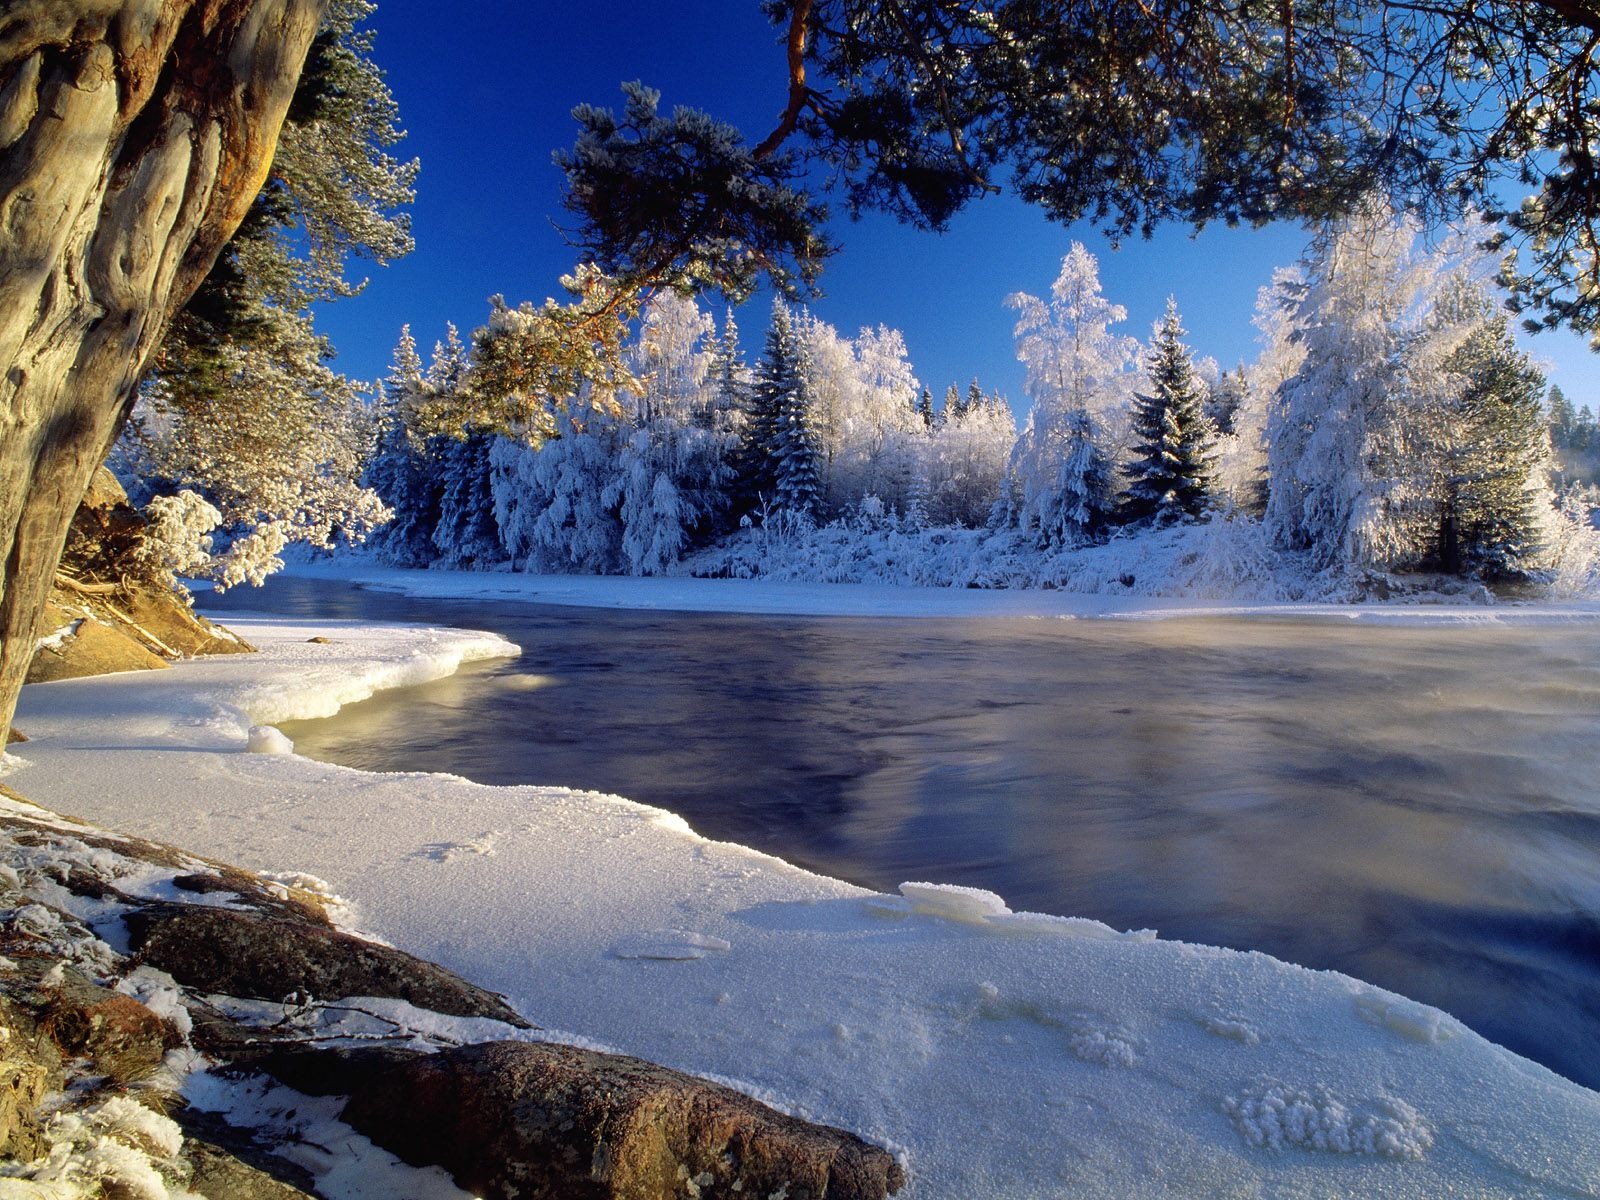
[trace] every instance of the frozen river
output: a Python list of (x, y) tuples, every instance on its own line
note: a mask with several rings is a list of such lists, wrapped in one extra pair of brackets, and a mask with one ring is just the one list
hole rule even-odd
[(1337, 969), (1449, 1010), (1485, 1035), (1592, 1087), (1600, 1087), (1600, 626), (1415, 628), (1284, 620), (1200, 618), (1138, 623), (1011, 619), (806, 618), (620, 611), (398, 597), (322, 580), (284, 578), (204, 602), (207, 610), (262, 610), (308, 616), (422, 621), (496, 630), (523, 646), (522, 659), (476, 665), (445, 681), (379, 696), (327, 720), (284, 727), (302, 754), (368, 769), (449, 771), (485, 783), (535, 782), (598, 789), (677, 811), (705, 835), (752, 845), (805, 866), (883, 890), (916, 878), (999, 891), (1014, 908), (1093, 917), (1123, 928), (1154, 927), (1167, 937), (1259, 950), (1312, 967)]

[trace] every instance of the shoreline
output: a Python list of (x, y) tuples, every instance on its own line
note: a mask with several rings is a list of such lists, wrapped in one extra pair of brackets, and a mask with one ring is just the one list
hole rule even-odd
[(1490, 605), (1432, 597), (1426, 600), (1343, 603), (1319, 601), (1226, 603), (1040, 589), (945, 588), (846, 583), (803, 583), (665, 576), (536, 575), (506, 571), (467, 571), (382, 567), (346, 558), (332, 563), (291, 563), (285, 575), (341, 581), (362, 588), (394, 592), (420, 599), (462, 599), (632, 610), (786, 616), (923, 618), (998, 618), (1137, 621), (1216, 618), (1348, 622), (1413, 626), (1489, 625), (1540, 626), (1600, 621), (1600, 600), (1502, 602)]
[(1600, 1175), (1600, 1096), (1476, 1036), (1445, 1014), (1338, 974), (1308, 971), (1266, 956), (1120, 934), (1096, 923), (1010, 913), (999, 897), (952, 888), (879, 896), (733, 844), (707, 841), (673, 814), (614, 797), (555, 788), (479, 786), (450, 776), (372, 774), (287, 755), (245, 753), (250, 723), (330, 712), (364, 689), (399, 685), (463, 659), (483, 635), (408, 627), (244, 620), (234, 622), (263, 654), (179, 665), (171, 671), (38, 685), (23, 692), (29, 766), (6, 779), (39, 804), (257, 868), (309, 871), (357, 902), (360, 926), (506, 996), (539, 1024), (726, 1083), (802, 1116), (844, 1127), (905, 1156), (917, 1200), (984, 1195), (1196, 1195), (1254, 1186), (1283, 1195), (1318, 1195), (1346, 1185), (1398, 1195), (1584, 1190)]

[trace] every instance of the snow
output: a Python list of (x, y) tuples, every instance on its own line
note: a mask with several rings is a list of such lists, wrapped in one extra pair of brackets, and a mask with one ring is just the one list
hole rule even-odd
[(362, 587), (427, 599), (503, 600), (580, 607), (777, 615), (918, 618), (1011, 617), (1019, 618), (1144, 620), (1225, 617), (1326, 620), (1399, 625), (1528, 625), (1600, 620), (1600, 600), (1548, 601), (1491, 605), (1431, 603), (1222, 603), (1200, 599), (1081, 593), (1042, 589), (996, 589), (900, 586), (879, 584), (776, 582), (771, 580), (565, 575), (386, 568), (343, 557), (331, 562), (294, 564), (288, 575), (348, 581)]
[[(177, 665), (173, 670), (28, 686), (19, 709), (28, 765), (8, 781), (42, 804), (246, 866), (307, 874), (357, 905), (362, 927), (498, 991), (543, 1028), (721, 1080), (801, 1116), (846, 1127), (903, 1157), (911, 1200), (1077, 1196), (1592, 1196), (1600, 1187), (1600, 1096), (1484, 1040), (1445, 1015), (1335, 973), (1309, 971), (1257, 954), (1196, 946), (1038, 914), (1012, 913), (1000, 895), (922, 883), (883, 897), (738, 846), (702, 839), (674, 815), (611, 796), (546, 787), (487, 787), (443, 775), (365, 773), (288, 755), (242, 754), (250, 726), (313, 714), (513, 648), (494, 636), (423, 628), (247, 619), (234, 625), (261, 653)], [(423, 1195), (420, 1184), (379, 1175), (376, 1156), (324, 1122), (335, 1109), (263, 1088), (244, 1096), (206, 1075), (191, 1077), (190, 1101), (315, 1125), (329, 1152), (311, 1167), (349, 1193)], [(677, 580), (545, 580), (429, 572), (390, 576), (446, 588), (457, 581), (584, 593), (593, 604), (650, 594), (665, 602), (700, 599), (707, 584)], [(305, 1019), (381, 1029), (412, 1020), (391, 1001), (308, 1010)], [(141, 976), (131, 986), (159, 999), (163, 981)], [(798, 605), (832, 593), (803, 588), (781, 602)], [(979, 597), (1034, 604), (1054, 596)], [(750, 593), (712, 588), (726, 604)]]

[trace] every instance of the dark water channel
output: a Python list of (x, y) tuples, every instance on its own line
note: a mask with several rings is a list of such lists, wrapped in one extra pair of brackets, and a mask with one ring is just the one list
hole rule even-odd
[(1447, 1009), (1489, 1037), (1592, 1087), (1600, 1087), (1600, 626), (1411, 628), (1268, 620), (1105, 621), (806, 618), (662, 613), (407, 599), (320, 580), (282, 579), (205, 602), (208, 610), (266, 610), (303, 616), (423, 621), (497, 630), (524, 647), (520, 660), (476, 665), (443, 682), (381, 695), (327, 720), (284, 727), (302, 754), (368, 769), (447, 771), (488, 783), (538, 782), (610, 791), (681, 813), (698, 831), (882, 890), (914, 878), (992, 888), (1015, 908), (1092, 917), (1121, 928), (1156, 927), (1164, 936), (1264, 951), (1308, 966), (1337, 969)]

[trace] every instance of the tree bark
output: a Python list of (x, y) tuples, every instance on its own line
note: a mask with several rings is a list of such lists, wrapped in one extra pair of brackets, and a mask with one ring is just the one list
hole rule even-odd
[(4, 0), (0, 5), (0, 529), (0, 746), (11, 719), (71, 517), (134, 399), (135, 391), (170, 319), (204, 278), (264, 184), (280, 130), (326, 0)]

